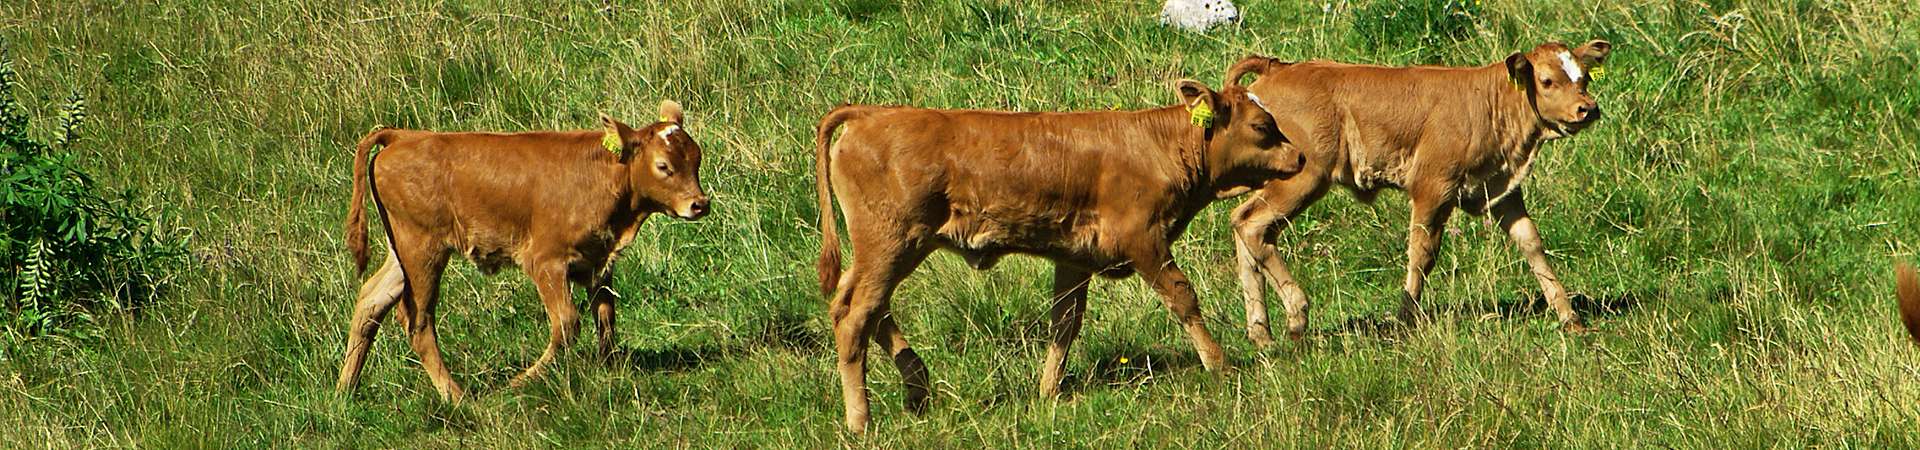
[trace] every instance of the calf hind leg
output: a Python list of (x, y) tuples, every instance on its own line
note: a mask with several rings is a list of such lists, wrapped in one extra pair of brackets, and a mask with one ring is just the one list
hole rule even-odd
[[(886, 240), (862, 240), (855, 238), (854, 259), (848, 279), (844, 278), (830, 311), (832, 315), (845, 414), (845, 423), (850, 432), (863, 433), (870, 418), (870, 407), (865, 383), (867, 343), (871, 339), (884, 339), (883, 345), (890, 346), (899, 362), (917, 362), (916, 367), (902, 364), (903, 374), (909, 385), (909, 408), (925, 400), (915, 400), (915, 384), (925, 385), (925, 367), (916, 354), (909, 359), (898, 357), (911, 352), (897, 326), (887, 315), (890, 296), (898, 283), (924, 259), (929, 252), (900, 244), (906, 239)], [(884, 328), (888, 330), (887, 336), (874, 336)]]
[(918, 413), (924, 412), (928, 406), (931, 394), (930, 373), (922, 358), (913, 349), (888, 308), (877, 312), (879, 316), (873, 338), (892, 358), (894, 364), (902, 375), (905, 391), (904, 408), (911, 412)]
[(439, 394), (447, 401), (458, 403), (464, 399), (464, 391), (453, 379), (443, 359), (437, 340), (435, 311), (439, 292), (440, 277), (447, 261), (447, 252), (442, 249), (412, 249), (401, 256), (402, 265), (410, 294), (402, 306), (409, 311), (401, 312), (401, 317), (406, 318), (410, 344)]
[[(336, 388), (340, 392), (349, 392), (357, 386), (362, 368), (376, 338), (379, 325), (389, 311), (398, 303), (405, 291), (404, 272), (395, 256), (390, 251), (386, 261), (361, 287), (349, 327), (347, 345)], [(403, 327), (406, 318), (402, 317)]]

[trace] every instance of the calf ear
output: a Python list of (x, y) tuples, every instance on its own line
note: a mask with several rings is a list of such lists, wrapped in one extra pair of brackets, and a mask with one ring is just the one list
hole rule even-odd
[(1596, 39), (1588, 42), (1579, 47), (1572, 52), (1582, 65), (1590, 68), (1604, 64), (1607, 57), (1610, 54), (1611, 46), (1610, 42)]
[(624, 158), (631, 147), (629, 137), (633, 130), (625, 124), (601, 112), (600, 116), (603, 126), (602, 146), (608, 151), (620, 155)]
[(1191, 105), (1196, 103), (1200, 99), (1204, 98), (1208, 103), (1212, 103), (1216, 101), (1214, 91), (1201, 82), (1189, 79), (1185, 79), (1177, 81), (1176, 88), (1179, 96), (1183, 104)]
[(660, 121), (678, 124), (683, 123), (683, 109), (680, 104), (672, 100), (663, 100), (659, 107)]
[(1515, 52), (1506, 58), (1505, 63), (1510, 75), (1511, 81), (1518, 87), (1522, 87), (1531, 86), (1534, 73), (1531, 62), (1524, 53)]
[(1197, 124), (1204, 122), (1208, 128), (1217, 123), (1214, 116), (1224, 109), (1217, 93), (1201, 82), (1189, 79), (1184, 79), (1177, 82), (1176, 89), (1182, 103), (1194, 116)]

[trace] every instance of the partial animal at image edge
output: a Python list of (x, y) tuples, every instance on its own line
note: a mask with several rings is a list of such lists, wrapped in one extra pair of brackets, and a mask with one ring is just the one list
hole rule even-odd
[(1901, 262), (1896, 267), (1896, 286), (1899, 315), (1909, 335), (1916, 343), (1920, 343), (1920, 274), (1916, 274), (1915, 268), (1909, 263)]

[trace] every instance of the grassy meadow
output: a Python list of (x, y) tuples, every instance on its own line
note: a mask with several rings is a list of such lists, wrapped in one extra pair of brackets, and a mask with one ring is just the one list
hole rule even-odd
[[(1242, 0), (1243, 25), (1200, 35), (1159, 26), (1156, 1), (836, 0), (692, 0), (665, 2), (395, 2), (14, 0), (0, 3), (0, 42), (21, 74), (33, 111), (53, 111), (72, 91), (86, 95), (91, 114), (75, 152), (104, 186), (141, 191), (138, 203), (171, 209), (162, 224), (190, 235), (191, 259), (159, 301), (134, 313), (103, 313), (101, 339), (34, 338), (0, 360), (0, 447), (585, 447), (1379, 447), (1920, 447), (1920, 348), (1907, 342), (1892, 314), (1891, 264), (1920, 250), (1920, 3), (1898, 0), (1485, 1), (1449, 29), (1382, 17), (1394, 9), (1369, 2)], [(1308, 210), (1278, 242), (1314, 304), (1311, 338), (1259, 351), (1244, 336), (1227, 216), (1232, 200), (1207, 209), (1175, 248), (1235, 369), (1207, 374), (1158, 298), (1137, 279), (1096, 281), (1063, 402), (1037, 398), (1051, 269), (1041, 260), (1014, 256), (991, 272), (974, 272), (954, 255), (935, 255), (895, 295), (896, 316), (934, 372), (936, 402), (924, 416), (902, 411), (900, 376), (882, 356), (871, 358), (875, 421), (866, 437), (844, 434), (826, 310), (812, 279), (818, 244), (811, 139), (817, 118), (839, 102), (1033, 110), (1140, 108), (1172, 103), (1171, 81), (1191, 77), (1217, 86), (1227, 64), (1248, 53), (1388, 64), (1484, 65), (1547, 40), (1613, 42), (1607, 75), (1591, 87), (1609, 115), (1580, 136), (1547, 144), (1526, 188), (1555, 265), (1597, 334), (1563, 334), (1506, 236), (1474, 217), (1456, 216), (1427, 291), (1431, 325), (1404, 331), (1377, 326), (1398, 307), (1405, 255), (1406, 197), (1390, 192), (1368, 205), (1338, 191)], [(355, 398), (333, 393), (357, 280), (342, 241), (353, 143), (374, 124), (448, 131), (596, 128), (598, 112), (646, 123), (663, 97), (686, 104), (690, 131), (707, 150), (703, 176), (717, 213), (697, 223), (653, 218), (617, 265), (622, 353), (610, 367), (593, 361), (590, 334), (544, 378), (521, 390), (506, 381), (538, 356), (548, 337), (545, 316), (525, 275), (512, 271), (488, 277), (457, 261), (443, 286), (439, 333), (455, 376), (474, 396), (457, 407), (440, 401), (395, 327), (383, 329)]]

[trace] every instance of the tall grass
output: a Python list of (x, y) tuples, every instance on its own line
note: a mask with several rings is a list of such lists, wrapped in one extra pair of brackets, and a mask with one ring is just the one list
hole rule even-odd
[[(1157, 2), (691, 0), (675, 2), (243, 2), (143, 3), (25, 0), (0, 3), (0, 30), (27, 86), (72, 86), (91, 100), (92, 125), (80, 160), (108, 186), (139, 188), (177, 209), (197, 238), (178, 288), (139, 315), (108, 318), (108, 337), (97, 344), (50, 343), (0, 362), (0, 442), (15, 446), (575, 446), (598, 443), (669, 447), (718, 446), (1326, 447), (1913, 446), (1920, 419), (1920, 356), (1891, 323), (1890, 261), (1913, 258), (1920, 214), (1915, 118), (1920, 116), (1920, 5), (1902, 1), (1755, 0), (1751, 1), (1485, 2), (1459, 37), (1368, 40), (1371, 2), (1242, 1), (1243, 27), (1195, 36), (1156, 25)], [(1387, 64), (1484, 64), (1547, 40), (1582, 41), (1592, 37), (1616, 44), (1607, 76), (1594, 87), (1609, 117), (1576, 138), (1549, 144), (1527, 188), (1556, 265), (1602, 333), (1575, 336), (1557, 332), (1520, 260), (1501, 235), (1475, 218), (1456, 218), (1429, 289), (1434, 325), (1397, 333), (1369, 326), (1396, 306), (1407, 211), (1397, 194), (1367, 206), (1335, 193), (1282, 234), (1280, 247), (1316, 304), (1312, 338), (1262, 353), (1237, 335), (1241, 318), (1224, 205), (1206, 211), (1176, 248), (1237, 371), (1206, 374), (1151, 291), (1135, 280), (1096, 282), (1084, 337), (1069, 364), (1071, 401), (1036, 399), (1047, 277), (1045, 263), (1018, 257), (984, 274), (937, 255), (896, 295), (896, 314), (933, 369), (937, 401), (922, 417), (901, 411), (899, 375), (882, 363), (873, 370), (876, 420), (869, 437), (843, 436), (824, 308), (807, 281), (817, 242), (809, 127), (838, 102), (1042, 110), (1134, 108), (1171, 102), (1169, 81), (1187, 76), (1217, 83), (1226, 64), (1247, 53)], [(372, 124), (453, 131), (592, 128), (596, 111), (643, 121), (661, 97), (687, 104), (690, 131), (708, 149), (704, 174), (717, 214), (700, 222), (651, 221), (617, 267), (624, 358), (607, 368), (576, 351), (538, 384), (510, 391), (505, 380), (537, 356), (545, 340), (544, 316), (524, 275), (483, 276), (455, 263), (444, 288), (440, 330), (455, 376), (478, 395), (460, 407), (440, 403), (396, 332), (383, 333), (357, 398), (331, 393), (355, 287), (338, 226), (347, 202), (350, 144)], [(64, 98), (37, 92), (27, 106), (52, 112)], [(1416, 25), (1386, 20), (1394, 34)]]

